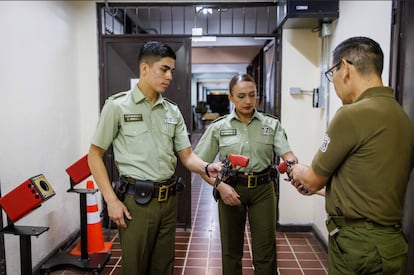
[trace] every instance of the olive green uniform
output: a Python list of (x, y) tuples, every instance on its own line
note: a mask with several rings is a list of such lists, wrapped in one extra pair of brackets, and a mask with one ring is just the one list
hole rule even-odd
[(414, 129), (412, 123), (394, 98), (392, 90), (386, 87), (369, 88), (352, 104), (342, 106), (338, 111), (328, 127), (323, 143), (312, 162), (312, 167), (317, 174), (331, 178), (326, 187), (326, 208), (329, 215), (327, 223), (330, 234), (329, 241), (329, 274), (404, 274), (407, 257), (407, 244), (402, 234), (400, 226), (403, 212), (403, 202), (410, 172), (414, 163)]
[[(108, 98), (103, 108), (92, 143), (97, 146), (106, 150), (113, 143), (115, 162), (121, 176), (123, 176), (145, 181), (160, 182), (171, 178), (174, 174), (177, 162), (174, 151), (179, 151), (191, 146), (188, 136), (186, 125), (177, 105), (165, 99), (160, 95), (153, 107), (136, 85), (132, 90), (116, 94)], [(171, 196), (163, 203), (154, 198), (147, 205), (138, 205), (132, 195), (126, 195), (124, 202), (132, 216), (132, 220), (127, 220), (127, 229), (119, 229), (122, 249), (122, 273), (129, 275), (156, 275), (173, 274), (176, 221), (176, 196)]]
[[(246, 185), (237, 184), (233, 187), (240, 196), (241, 206), (227, 206), (219, 199), (219, 214), (222, 250), (223, 275), (242, 275), (242, 265), (241, 260), (243, 255), (244, 233), (247, 212), (250, 226), (252, 241), (253, 262), (256, 275), (260, 274), (264, 275), (277, 274), (275, 233), (276, 227), (276, 210), (274, 186), (270, 177), (267, 183), (258, 185), (254, 188), (250, 188)], [(243, 124), (234, 111), (230, 114), (219, 118), (213, 122), (206, 130), (195, 149), (195, 153), (208, 163), (214, 161), (218, 153), (221, 161), (230, 153), (247, 156), (250, 160), (248, 166), (239, 170), (245, 174), (258, 173), (269, 167), (274, 159), (275, 154), (280, 156), (291, 151), (285, 132), (276, 118), (256, 111), (248, 124)]]

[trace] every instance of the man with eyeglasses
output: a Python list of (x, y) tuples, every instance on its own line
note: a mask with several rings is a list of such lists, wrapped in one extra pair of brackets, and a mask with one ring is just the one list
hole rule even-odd
[(378, 43), (367, 37), (352, 37), (339, 44), (333, 52), (333, 66), (324, 74), (333, 84), (337, 94), (343, 104), (332, 119), (324, 137), (322, 145), (314, 157), (310, 166), (299, 164), (293, 165), (291, 169), (292, 184), (301, 192), (303, 186), (311, 192), (303, 195), (308, 195), (326, 187), (326, 209), (328, 214), (327, 225), (329, 236), (328, 258), (329, 262), (329, 274), (405, 274), (406, 268), (408, 247), (401, 228), (403, 212), (403, 204), (410, 173), (414, 165), (414, 126), (393, 95), (393, 89), (383, 86), (381, 76), (383, 68), (383, 53)]

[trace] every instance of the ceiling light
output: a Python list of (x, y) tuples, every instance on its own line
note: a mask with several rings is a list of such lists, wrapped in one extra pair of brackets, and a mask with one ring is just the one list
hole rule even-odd
[(193, 36), (192, 39), (193, 42), (216, 42), (216, 36)]
[(204, 15), (208, 14), (212, 14), (213, 13), (213, 9), (212, 8), (208, 8), (200, 6), (198, 6), (194, 9), (196, 9), (196, 13), (200, 13), (201, 11)]

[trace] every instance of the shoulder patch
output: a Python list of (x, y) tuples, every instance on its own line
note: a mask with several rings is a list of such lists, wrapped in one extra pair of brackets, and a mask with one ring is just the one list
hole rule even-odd
[(122, 92), (115, 94), (109, 97), (112, 99), (116, 99), (124, 96), (128, 93), (125, 91), (123, 92)]
[(163, 97), (163, 99), (174, 105), (178, 105), (170, 99), (165, 97)]
[(322, 141), (322, 145), (320, 147), (320, 151), (324, 153), (325, 152), (327, 151), (329, 143), (330, 143), (330, 137), (325, 133)]
[(227, 117), (228, 115), (229, 114), (225, 115), (224, 115), (212, 121), (212, 123), (218, 122), (219, 121)]

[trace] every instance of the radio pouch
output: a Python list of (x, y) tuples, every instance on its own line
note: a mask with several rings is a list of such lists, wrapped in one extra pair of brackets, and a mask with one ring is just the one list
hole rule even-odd
[(134, 186), (135, 190), (134, 198), (137, 204), (143, 205), (148, 204), (151, 199), (153, 194), (154, 188), (154, 183), (151, 182), (141, 181), (138, 180), (134, 182)]

